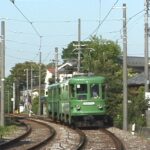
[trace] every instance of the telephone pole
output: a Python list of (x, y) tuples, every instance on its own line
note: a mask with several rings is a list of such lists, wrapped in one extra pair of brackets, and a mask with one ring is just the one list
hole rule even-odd
[(13, 100), (12, 98), (13, 104), (13, 113), (15, 113), (15, 109), (16, 97), (16, 91), (15, 93), (16, 89), (15, 86), (16, 88), (15, 83), (14, 81), (13, 86)]
[(4, 87), (5, 71), (5, 23), (3, 20), (1, 23), (1, 30), (0, 45), (0, 55), (1, 63), (0, 61), (1, 65), (0, 64), (1, 74), (0, 79), (1, 85), (0, 83), (1, 89), (1, 98), (0, 103), (1, 101), (0, 106), (1, 106), (0, 111), (1, 109), (0, 114), (1, 112), (0, 117), (0, 125), (3, 126), (4, 126)]
[(79, 18), (78, 20), (78, 59), (77, 70), (78, 74), (80, 71), (81, 57), (81, 22)]
[(81, 45), (81, 21), (79, 17), (78, 22), (78, 44), (76, 45), (72, 45), (77, 47), (73, 50), (73, 51), (77, 50), (78, 52), (77, 66), (77, 72), (80, 73), (81, 65), (81, 46), (85, 46), (83, 45)]
[(27, 95), (27, 100), (29, 96), (28, 93), (29, 95), (29, 81), (28, 76), (29, 78), (29, 69), (26, 69), (26, 85)]
[(41, 115), (41, 38), (42, 38), (40, 35), (40, 42), (39, 55), (39, 106), (38, 107), (39, 115)]
[(128, 123), (127, 119), (128, 121), (127, 112), (128, 114), (127, 107), (127, 101), (128, 103), (127, 96), (127, 23), (126, 19), (127, 21), (126, 16), (126, 4), (123, 4), (123, 130), (126, 130), (127, 132), (128, 125), (127, 127)]
[(33, 84), (33, 72), (32, 63), (31, 66), (31, 80), (30, 78), (31, 86), (31, 94), (32, 96)]
[(56, 46), (55, 51), (55, 83), (59, 82), (58, 81), (58, 48)]
[[(149, 11), (150, 0), (144, 0), (145, 12), (144, 23), (145, 21), (145, 27), (144, 32), (145, 30), (144, 34), (144, 38), (145, 44), (144, 42), (145, 47), (144, 51), (145, 55), (145, 99), (148, 99), (148, 103), (148, 105), (149, 105), (150, 105), (150, 100), (149, 100), (150, 99), (149, 84), (149, 52), (148, 54), (149, 48), (149, 27), (148, 23)], [(148, 107), (148, 110), (146, 110), (146, 122), (148, 127), (150, 127), (150, 106), (149, 106)]]
[(145, 22), (144, 20), (145, 24), (145, 30), (144, 28), (145, 31), (144, 40), (145, 38), (144, 42), (145, 40), (144, 46), (145, 44), (145, 51), (144, 49), (145, 53), (145, 93), (148, 92), (149, 92), (149, 83), (148, 68), (148, 62), (149, 64), (148, 59), (149, 56), (148, 51), (148, 47), (149, 49), (148, 44), (149, 44), (148, 41), (149, 40), (148, 33), (149, 29), (148, 24), (148, 19), (149, 11), (148, 13), (149, 9), (149, 0), (145, 0), (145, 5), (144, 3), (145, 7), (145, 17), (144, 18)]

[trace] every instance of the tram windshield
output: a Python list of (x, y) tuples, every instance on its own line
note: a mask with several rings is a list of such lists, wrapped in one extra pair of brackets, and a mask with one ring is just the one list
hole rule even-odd
[(90, 90), (91, 88), (90, 92), (91, 90), (91, 97), (94, 97), (95, 98), (100, 96), (99, 89), (99, 84), (91, 84)]
[(87, 99), (87, 84), (77, 84), (76, 87), (77, 99), (79, 99), (83, 100)]

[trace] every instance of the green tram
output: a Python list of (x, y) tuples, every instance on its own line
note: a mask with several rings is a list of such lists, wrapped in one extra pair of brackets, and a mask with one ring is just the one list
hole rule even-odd
[(50, 85), (49, 84), (48, 91), (47, 101), (48, 103), (48, 112), (50, 117), (54, 120), (58, 120), (62, 122), (66, 123), (70, 125), (73, 124), (76, 126), (91, 126), (96, 125), (100, 126), (107, 120), (106, 113), (106, 93), (105, 89), (106, 85), (106, 81), (105, 77), (99, 76), (75, 76), (63, 82)]

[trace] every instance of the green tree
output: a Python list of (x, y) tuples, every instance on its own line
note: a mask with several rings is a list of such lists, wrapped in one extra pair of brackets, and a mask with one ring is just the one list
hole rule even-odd
[(138, 87), (130, 88), (130, 89), (128, 93), (129, 93), (129, 97), (130, 103), (128, 105), (128, 120), (130, 124), (134, 123), (138, 125), (138, 126), (142, 126), (146, 125), (145, 114), (145, 112), (147, 108), (147, 100), (145, 100), (144, 95), (144, 87), (140, 86), (142, 87)]
[(4, 102), (5, 107), (4, 105), (5, 110), (3, 110), (7, 113), (13, 112), (12, 111), (12, 103), (11, 99), (13, 96), (13, 80), (12, 75), (10, 75), (6, 78), (5, 79), (5, 87), (4, 92), (5, 96), (4, 94), (5, 102), (4, 100), (5, 104)]
[[(120, 69), (119, 62), (119, 57), (121, 54), (121, 50), (119, 46), (115, 43), (112, 41), (104, 39), (95, 36), (93, 37), (92, 37), (90, 42), (89, 43), (87, 47), (89, 47), (83, 51), (83, 55), (85, 56), (82, 61), (85, 70), (90, 70), (96, 74), (111, 76), (116, 73)], [(91, 69), (88, 69), (89, 68)]]
[[(20, 91), (25, 90), (27, 86), (26, 77), (26, 71), (28, 68), (28, 80), (29, 78), (28, 85), (30, 90), (31, 84), (31, 72), (32, 70), (33, 83), (33, 87), (35, 87), (39, 86), (39, 65), (38, 63), (26, 61), (27, 62), (21, 63), (16, 64), (13, 68), (12, 66), (11, 73), (12, 74), (8, 77), (6, 79), (7, 83), (9, 80), (9, 85), (11, 85), (11, 88), (14, 81), (15, 82), (16, 88), (16, 108), (20, 107), (19, 106), (20, 100)], [(41, 64), (41, 84), (44, 84), (45, 77), (46, 71), (46, 66), (43, 64)], [(8, 105), (8, 103), (5, 104)], [(7, 88), (6, 90), (8, 91)]]
[[(64, 48), (62, 52), (62, 58), (64, 61), (65, 62), (69, 60), (76, 59), (77, 59), (77, 51), (78, 53), (77, 48), (78, 42), (76, 41), (72, 41), (74, 42), (69, 43), (67, 48)], [(85, 42), (81, 42), (81, 50), (82, 48), (83, 50), (82, 45), (87, 45), (87, 47), (89, 42), (90, 44), (90, 41), (83, 41)], [(82, 53), (81, 54), (82, 56)]]

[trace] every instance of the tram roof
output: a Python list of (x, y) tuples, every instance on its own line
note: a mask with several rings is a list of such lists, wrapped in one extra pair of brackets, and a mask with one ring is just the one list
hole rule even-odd
[(76, 84), (81, 83), (103, 83), (105, 81), (105, 77), (99, 76), (76, 76), (72, 78), (69, 80), (69, 83), (74, 84), (78, 83)]

